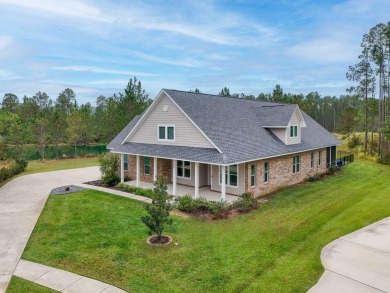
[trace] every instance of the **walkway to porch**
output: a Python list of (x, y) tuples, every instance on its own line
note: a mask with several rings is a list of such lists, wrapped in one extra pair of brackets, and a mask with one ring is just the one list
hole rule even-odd
[[(218, 192), (211, 191), (209, 186), (204, 186), (206, 187), (200, 187), (199, 190), (199, 196), (208, 200), (217, 201), (221, 201), (221, 194), (222, 193)], [(176, 196), (174, 197), (179, 197), (185, 195), (190, 195), (194, 198), (195, 198), (194, 191), (194, 187), (178, 184), (177, 185)], [(154, 185), (151, 183), (140, 181), (139, 183), (139, 187), (144, 188), (153, 189)], [(238, 196), (230, 195), (231, 194), (226, 194), (226, 200), (228, 203), (232, 203), (234, 201), (238, 199)], [(168, 194), (172, 194), (173, 186), (173, 184), (167, 184), (167, 190)], [(136, 180), (132, 180), (134, 181), (129, 181), (123, 183), (133, 186), (137, 185), (136, 184)]]

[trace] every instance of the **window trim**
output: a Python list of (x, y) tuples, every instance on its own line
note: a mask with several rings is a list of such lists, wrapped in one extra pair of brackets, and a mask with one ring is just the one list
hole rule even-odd
[[(176, 165), (176, 177), (182, 179), (191, 180), (192, 174), (191, 170), (192, 168), (192, 162), (190, 161), (181, 160), (177, 160)], [(190, 173), (190, 177), (186, 177), (184, 176), (185, 174), (185, 168), (186, 170), (184, 162), (188, 162), (190, 163), (189, 168)], [(178, 173), (179, 164), (178, 163), (179, 161), (183, 162), (183, 166), (182, 167), (183, 171), (182, 176), (179, 176)]]
[(123, 167), (125, 171), (128, 171), (128, 167), (129, 165), (128, 160), (129, 162), (128, 158), (129, 159), (128, 155), (123, 155)]
[[(157, 140), (160, 141), (171, 142), (175, 142), (176, 136), (176, 131), (175, 124), (158, 124), (157, 127)], [(173, 132), (174, 138), (172, 139), (168, 139), (168, 127), (173, 127)], [(165, 129), (165, 139), (160, 139), (160, 127), (164, 127)]]
[(300, 172), (300, 155), (297, 155), (293, 156), (293, 174), (301, 173)]
[[(143, 160), (143, 174), (149, 176), (150, 176), (150, 157), (145, 157), (144, 155)], [(146, 173), (145, 171), (145, 167), (148, 166), (149, 168), (149, 173)], [(149, 162), (149, 163), (147, 166), (145, 163), (145, 158), (148, 158)]]
[[(251, 171), (250, 178), (251, 188), (257, 187), (256, 186), (256, 164), (251, 164)], [(253, 179), (253, 185), (252, 182), (252, 177)], [(253, 171), (254, 168), (254, 173)]]
[(321, 166), (321, 161), (322, 161), (321, 157), (322, 155), (322, 151), (320, 151), (322, 150), (318, 151), (318, 166)]
[(314, 152), (311, 152), (310, 155), (310, 168), (313, 169), (314, 167)]
[[(290, 125), (290, 138), (297, 138), (298, 136), (298, 125), (294, 124), (292, 125)], [(294, 135), (291, 135), (292, 134)]]
[[(269, 182), (269, 162), (267, 161), (265, 162), (264, 162), (264, 184), (268, 184)], [(266, 179), (267, 177), (267, 180), (265, 180)], [(267, 169), (266, 167), (267, 165)]]
[[(231, 165), (225, 166), (225, 172), (227, 172), (227, 182), (225, 182), (225, 186), (233, 188), (239, 188), (239, 170), (240, 164), (233, 164)], [(237, 166), (237, 186), (232, 185), (228, 184), (230, 183), (230, 166), (232, 166), (235, 165)], [(221, 167), (219, 164), (219, 184), (221, 187)]]

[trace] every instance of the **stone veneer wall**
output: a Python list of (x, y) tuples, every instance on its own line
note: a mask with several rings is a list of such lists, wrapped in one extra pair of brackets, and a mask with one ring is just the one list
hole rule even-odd
[[(172, 182), (172, 164), (171, 160), (157, 158), (157, 176), (164, 176), (167, 178), (167, 182), (170, 183)], [(149, 160), (150, 164), (150, 175), (144, 174), (144, 157), (140, 155), (140, 180), (146, 182), (153, 183), (154, 162), (154, 158), (151, 156)], [(129, 169), (125, 170), (125, 175), (131, 178), (131, 180), (136, 180), (136, 155), (128, 155), (128, 168)]]
[[(296, 184), (303, 181), (309, 176), (326, 172), (326, 148), (323, 148), (321, 155), (321, 164), (319, 167), (318, 164), (319, 150), (313, 151), (314, 155), (314, 165), (311, 169), (310, 162), (310, 157), (311, 151), (300, 153), (294, 155), (300, 155), (300, 172), (293, 174), (293, 155), (282, 156), (265, 160), (261, 160), (245, 163), (246, 192), (251, 192), (256, 196), (264, 195), (283, 187)], [(256, 166), (256, 182), (255, 187), (251, 187), (250, 181), (251, 167), (254, 163)], [(264, 183), (264, 162), (268, 161), (269, 169), (269, 176), (268, 183)]]

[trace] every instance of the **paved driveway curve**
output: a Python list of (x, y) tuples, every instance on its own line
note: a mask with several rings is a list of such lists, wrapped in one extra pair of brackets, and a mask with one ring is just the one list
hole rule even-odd
[(325, 268), (325, 272), (320, 279), (317, 284), (308, 291), (310, 293), (346, 293), (350, 292), (357, 293), (375, 293), (390, 292), (390, 217), (389, 217), (340, 238), (332, 242), (323, 248), (321, 254), (321, 261)]
[(57, 187), (66, 185), (83, 183), (84, 182), (98, 179), (100, 175), (99, 167), (88, 167), (83, 168), (49, 172), (28, 175), (17, 178), (11, 181), (0, 189), (0, 293), (5, 292), (12, 275), (21, 256), (27, 242), (40, 215), (49, 194), (51, 190)]

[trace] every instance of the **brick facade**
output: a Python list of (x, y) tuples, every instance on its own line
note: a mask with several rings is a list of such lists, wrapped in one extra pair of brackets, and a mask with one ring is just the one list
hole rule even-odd
[[(260, 160), (244, 163), (244, 167), (240, 172), (239, 177), (244, 178), (245, 188), (236, 194), (238, 195), (244, 192), (251, 192), (256, 196), (265, 195), (283, 187), (293, 185), (301, 182), (309, 176), (326, 172), (326, 147), (321, 150), (321, 165), (318, 166), (319, 150), (305, 152), (297, 154), (277, 157), (266, 160)], [(157, 176), (165, 176), (168, 183), (172, 183), (172, 160), (157, 158)], [(154, 159), (150, 156), (150, 175), (144, 174), (144, 157), (140, 156), (140, 180), (146, 182), (153, 183)], [(128, 167), (125, 171), (125, 176), (129, 176), (132, 181), (136, 179), (136, 155), (128, 155)], [(300, 171), (294, 174), (293, 171), (293, 157), (300, 154)], [(255, 186), (251, 188), (251, 165), (256, 165)], [(268, 161), (269, 171), (268, 182), (264, 183), (264, 163)], [(311, 153), (314, 153), (313, 168), (311, 168)], [(213, 172), (216, 174), (214, 180), (218, 180), (217, 166)], [(219, 187), (218, 182), (214, 182), (214, 188)], [(210, 190), (219, 191), (212, 188), (213, 184)]]
[[(245, 184), (247, 192), (251, 192), (256, 196), (264, 195), (283, 187), (296, 184), (303, 181), (306, 177), (316, 174), (326, 173), (326, 148), (323, 149), (321, 149), (321, 165), (318, 166), (319, 150), (313, 151), (314, 155), (314, 165), (311, 169), (311, 152), (305, 152), (294, 155), (300, 155), (300, 172), (293, 174), (293, 155), (282, 156), (265, 160), (261, 160), (250, 162), (245, 165), (246, 184)], [(255, 164), (256, 170), (255, 181), (256, 179), (255, 187), (251, 187), (251, 180), (250, 176), (251, 172), (251, 165)], [(264, 183), (264, 163), (268, 160), (269, 170), (268, 183)]]
[[(157, 176), (164, 176), (167, 178), (167, 182), (170, 183), (172, 182), (172, 161), (167, 159), (163, 159), (157, 158)], [(149, 171), (149, 175), (144, 173), (144, 157), (140, 156), (140, 180), (144, 182), (155, 183), (153, 182), (154, 162), (154, 158), (152, 157), (149, 158), (149, 162), (150, 166)], [(128, 155), (128, 167), (125, 171), (125, 176), (127, 176), (132, 180), (136, 180), (136, 155)]]

